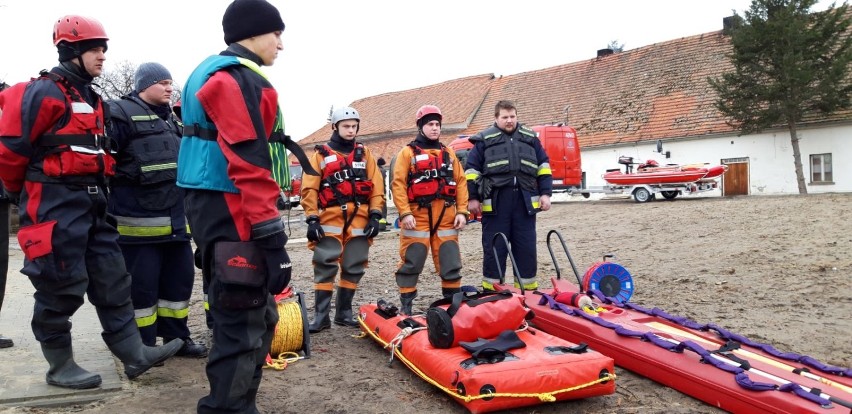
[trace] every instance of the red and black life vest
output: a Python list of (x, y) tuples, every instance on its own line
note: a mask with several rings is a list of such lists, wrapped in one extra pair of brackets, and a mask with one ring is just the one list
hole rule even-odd
[(455, 204), (456, 196), (456, 183), (454, 179), (452, 160), (445, 146), (441, 144), (441, 155), (437, 156), (423, 151), (414, 141), (408, 144), (413, 152), (408, 179), (408, 197), (410, 203), (416, 203), (421, 206), (427, 206), (437, 199), (443, 199), (446, 205)]
[(323, 157), (321, 168), (322, 174), (318, 198), (319, 206), (324, 209), (331, 206), (344, 205), (353, 201), (357, 205), (368, 203), (373, 190), (373, 182), (367, 177), (366, 166), (364, 159), (364, 146), (357, 142), (352, 152), (348, 156), (343, 157), (326, 145), (316, 145), (316, 149)]
[(26, 178), (33, 181), (50, 182), (67, 182), (85, 184), (102, 184), (105, 177), (109, 177), (115, 175), (115, 161), (109, 150), (109, 141), (104, 134), (104, 111), (102, 102), (98, 96), (94, 107), (88, 104), (74, 87), (63, 77), (55, 73), (43, 72), (40, 78), (47, 78), (53, 81), (65, 95), (69, 110), (68, 122), (60, 127), (58, 123), (48, 132), (38, 138), (36, 152), (33, 158), (42, 163), (41, 171), (36, 172), (30, 169)]

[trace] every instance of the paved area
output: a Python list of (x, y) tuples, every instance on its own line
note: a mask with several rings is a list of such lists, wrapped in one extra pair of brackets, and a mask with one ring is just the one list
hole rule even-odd
[(0, 407), (33, 406), (53, 406), (94, 401), (107, 397), (121, 390), (123, 383), (115, 359), (106, 347), (100, 335), (101, 329), (94, 307), (87, 301), (72, 318), (73, 344), (76, 362), (87, 370), (100, 374), (103, 382), (100, 387), (87, 390), (73, 390), (49, 385), (44, 381), (48, 366), (41, 352), (39, 343), (35, 340), (30, 325), (34, 302), (33, 295), (34, 289), (28, 278), (19, 272), (22, 267), (23, 255), (14, 235), (10, 240), (10, 259), (6, 294), (0, 315), (0, 333), (13, 339), (15, 345), (11, 348), (0, 349)]

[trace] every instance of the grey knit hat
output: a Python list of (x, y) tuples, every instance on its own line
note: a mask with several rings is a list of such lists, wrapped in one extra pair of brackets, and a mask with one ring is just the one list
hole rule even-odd
[(153, 62), (142, 63), (138, 68), (134, 76), (134, 89), (137, 93), (141, 92), (150, 86), (164, 80), (171, 80), (173, 79), (169, 71), (161, 64)]

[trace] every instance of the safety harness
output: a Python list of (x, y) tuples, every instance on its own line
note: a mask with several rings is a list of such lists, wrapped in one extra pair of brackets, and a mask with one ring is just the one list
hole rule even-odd
[[(324, 158), (321, 166), (322, 174), (318, 199), (319, 207), (323, 209), (333, 206), (340, 206), (344, 220), (343, 232), (345, 233), (351, 223), (354, 219), (361, 204), (368, 203), (373, 190), (373, 182), (367, 177), (366, 164), (363, 159), (365, 150), (363, 144), (356, 143), (353, 150), (345, 157), (341, 156), (327, 145), (318, 145), (314, 147)], [(348, 217), (348, 203), (354, 203), (355, 213)]]
[[(408, 197), (410, 203), (416, 203), (419, 208), (427, 208), (429, 219), (430, 236), (434, 236), (447, 208), (456, 202), (457, 185), (454, 180), (452, 160), (445, 146), (441, 143), (441, 156), (425, 153), (414, 141), (407, 145), (412, 149), (413, 155), (408, 177)], [(439, 199), (444, 200), (443, 207), (437, 221), (433, 222), (431, 205), (433, 201)]]

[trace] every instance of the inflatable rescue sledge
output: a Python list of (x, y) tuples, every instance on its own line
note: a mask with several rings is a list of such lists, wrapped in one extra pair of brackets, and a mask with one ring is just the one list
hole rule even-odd
[[(586, 343), (596, 350), (614, 359), (617, 365), (727, 411), (737, 413), (848, 413), (852, 407), (852, 369), (828, 365), (808, 356), (779, 351), (770, 345), (758, 343), (714, 324), (701, 324), (685, 318), (672, 315), (659, 308), (646, 308), (621, 299), (632, 293), (633, 280), (616, 266), (610, 271), (597, 271), (598, 289), (590, 287), (590, 277), (581, 280), (568, 250), (558, 232), (551, 230), (547, 237), (547, 244), (558, 275), (552, 279), (552, 288), (521, 292), (513, 286), (497, 285), (498, 289), (523, 294), (527, 305), (535, 315), (531, 322), (535, 327), (569, 341)], [(562, 279), (549, 241), (553, 233), (558, 235), (579, 283), (575, 285)]]
[(531, 316), (521, 295), (509, 292), (479, 293), (459, 293), (448, 299), (434, 303), (424, 315), (407, 316), (398, 314), (396, 308), (381, 301), (377, 304), (367, 304), (360, 307), (359, 320), (363, 331), (391, 352), (391, 360), (397, 359), (423, 379), (446, 393), (474, 414), (551, 402), (612, 394), (616, 390), (613, 359), (592, 350), (584, 344), (576, 344), (527, 326), (525, 322)]

